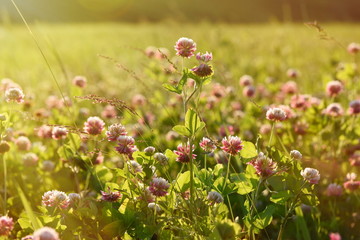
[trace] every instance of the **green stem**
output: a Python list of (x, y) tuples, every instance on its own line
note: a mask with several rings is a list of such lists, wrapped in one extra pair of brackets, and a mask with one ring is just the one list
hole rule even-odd
[(271, 146), (273, 136), (275, 128), (275, 122), (273, 122), (272, 125), (271, 133), (269, 141), (269, 146)]
[(226, 183), (228, 179), (229, 175), (230, 169), (231, 155), (230, 155), (228, 160), (227, 169), (226, 176), (224, 180), (224, 182), (222, 187), (222, 191), (226, 190), (225, 189)]
[(193, 140), (189, 139), (189, 144), (190, 144), (189, 148), (190, 152), (189, 150), (190, 166), (190, 202), (192, 202), (193, 204), (194, 198), (194, 172), (192, 149), (193, 151), (192, 146), (192, 141)]
[(8, 214), (7, 213), (7, 170), (6, 161), (3, 154), (0, 155), (3, 161), (3, 165), (4, 177), (4, 215)]

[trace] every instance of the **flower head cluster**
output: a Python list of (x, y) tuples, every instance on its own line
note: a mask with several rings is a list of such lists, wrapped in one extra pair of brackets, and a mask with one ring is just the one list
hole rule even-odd
[(17, 144), (18, 149), (22, 151), (26, 151), (30, 150), (32, 144), (31, 143), (31, 142), (28, 137), (24, 136), (22, 136), (18, 137), (15, 141), (16, 146)]
[(288, 69), (286, 73), (289, 78), (296, 78), (300, 75), (298, 71), (299, 70), (293, 69)]
[(298, 87), (296, 82), (292, 81), (290, 81), (286, 82), (286, 83), (282, 85), (281, 90), (283, 93), (288, 94), (296, 94), (294, 93), (298, 92)]
[(85, 123), (84, 124), (84, 131), (89, 134), (92, 135), (99, 135), (103, 131), (105, 124), (103, 120), (98, 117), (94, 116), (96, 117), (89, 117)]
[(197, 53), (196, 55), (196, 59), (201, 63), (206, 63), (212, 60), (213, 58), (212, 53), (210, 53), (206, 52), (205, 54)]
[(343, 192), (343, 190), (341, 186), (335, 183), (331, 183), (333, 184), (329, 184), (326, 190), (326, 194), (329, 196), (341, 196)]
[(0, 219), (0, 236), (8, 236), (12, 230), (14, 226), (14, 224), (13, 219), (7, 216), (1, 216)]
[(302, 158), (302, 156), (301, 152), (300, 152), (297, 150), (293, 150), (290, 152), (290, 156), (294, 159), (297, 160), (301, 160)]
[(190, 57), (194, 56), (194, 52), (196, 51), (196, 44), (193, 40), (188, 38), (182, 37), (176, 43), (174, 47), (177, 52), (176, 54), (182, 57), (190, 58)]
[(136, 145), (135, 147), (135, 142), (134, 138), (129, 136), (122, 135), (117, 138), (117, 142), (118, 144), (116, 148), (115, 146), (116, 151), (121, 154), (128, 155), (129, 158), (132, 159), (132, 153), (136, 151), (137, 149)]
[(192, 72), (196, 75), (203, 78), (208, 77), (210, 77), (213, 73), (213, 71), (212, 66), (205, 63), (201, 63), (200, 65), (196, 67), (191, 69)]
[[(190, 161), (190, 144), (185, 144), (185, 147), (183, 144), (179, 144), (177, 147), (177, 148), (178, 149), (173, 152), (178, 156), (176, 160), (177, 161), (183, 163), (189, 163)], [(197, 155), (192, 153), (192, 159), (195, 159)], [(192, 149), (193, 152), (195, 148), (195, 147), (193, 144)]]
[(8, 102), (15, 102), (20, 103), (24, 102), (24, 95), (23, 91), (19, 88), (15, 88), (17, 87), (13, 88), (8, 88), (5, 93), (5, 100)]
[(33, 233), (33, 240), (60, 240), (59, 235), (53, 228), (48, 227), (44, 227), (37, 230)]
[(212, 191), (208, 193), (207, 198), (209, 201), (210, 202), (209, 205), (214, 205), (216, 203), (222, 203), (224, 200), (221, 194), (215, 191)]
[(87, 83), (87, 79), (83, 76), (76, 76), (75, 78), (74, 76), (73, 83), (74, 85), (80, 88), (85, 88)]
[(52, 138), (52, 128), (51, 126), (43, 125), (42, 126), (38, 128), (37, 133), (37, 135), (41, 138)]
[(344, 113), (344, 111), (342, 107), (339, 103), (332, 103), (328, 105), (326, 109), (324, 109), (322, 113), (325, 115), (332, 117), (338, 117), (343, 115)]
[(357, 179), (357, 174), (355, 173), (348, 173), (346, 176), (347, 181), (343, 184), (344, 188), (351, 191), (354, 191), (360, 188), (360, 181), (355, 181), (356, 177)]
[(340, 234), (338, 233), (330, 233), (329, 236), (329, 240), (341, 240), (342, 239)]
[(26, 153), (23, 157), (23, 161), (25, 166), (35, 166), (37, 163), (39, 159), (39, 157), (34, 153)]
[(118, 123), (114, 124), (113, 124), (108, 127), (108, 131), (106, 131), (106, 136), (107, 134), (108, 141), (116, 141), (120, 135), (121, 136), (127, 135), (127, 132), (125, 128), (122, 124)]
[(355, 115), (360, 113), (360, 100), (354, 100), (350, 102), (348, 112), (351, 115)]
[(221, 149), (225, 152), (233, 156), (237, 155), (243, 148), (242, 140), (239, 137), (235, 136), (231, 136), (227, 137), (224, 137), (222, 141), (222, 145)]
[(252, 85), (254, 81), (252, 76), (248, 75), (244, 75), (240, 78), (239, 83), (242, 86), (250, 86)]
[(101, 196), (102, 194), (101, 200), (104, 201), (111, 202), (115, 202), (119, 200), (122, 196), (122, 194), (120, 192), (116, 191), (111, 192), (109, 187), (108, 192), (101, 191)]
[(283, 109), (279, 108), (269, 108), (266, 113), (266, 117), (268, 120), (275, 121), (283, 121), (287, 118), (286, 113)]
[(157, 213), (161, 213), (162, 211), (162, 210), (159, 205), (153, 202), (151, 202), (148, 204), (148, 208), (156, 212)]
[(318, 183), (320, 179), (320, 175), (318, 170), (313, 168), (306, 168), (300, 172), (304, 179), (305, 180), (312, 184), (316, 184)]
[(199, 144), (203, 151), (205, 151), (207, 153), (212, 153), (217, 148), (214, 142), (208, 138), (204, 137), (203, 138), (200, 142)]
[(153, 178), (153, 179), (150, 183), (149, 190), (153, 195), (158, 197), (160, 196), (164, 196), (167, 194), (167, 190), (170, 186), (170, 185), (167, 180), (163, 179), (165, 178), (157, 177), (159, 178)]
[(42, 197), (42, 201), (43, 205), (50, 207), (59, 207), (63, 209), (67, 208), (68, 207), (70, 203), (70, 199), (69, 198), (64, 192), (56, 190), (52, 190), (45, 193), (44, 194)]
[(360, 154), (359, 152), (355, 152), (357, 153), (352, 154), (349, 159), (351, 165), (354, 166), (360, 166)]
[(360, 44), (356, 43), (352, 42), (354, 43), (350, 43), (347, 48), (347, 49), (350, 54), (357, 54), (360, 50)]
[(142, 165), (137, 162), (134, 160), (130, 160), (129, 162), (132, 169), (135, 173), (142, 172), (143, 170)]
[(161, 164), (162, 165), (166, 165), (168, 162), (168, 158), (162, 153), (155, 153), (153, 156), (155, 160)]
[(326, 89), (326, 91), (327, 95), (332, 97), (336, 96), (343, 91), (343, 84), (339, 81), (331, 81), (327, 84)]
[(67, 138), (65, 137), (68, 135), (68, 131), (67, 128), (63, 127), (54, 127), (52, 130), (52, 138), (56, 140)]
[(257, 157), (257, 158), (249, 162), (248, 164), (252, 165), (255, 169), (257, 174), (262, 177), (267, 177), (273, 175), (276, 171), (277, 167), (277, 163), (268, 157), (266, 157), (264, 153), (260, 152)]

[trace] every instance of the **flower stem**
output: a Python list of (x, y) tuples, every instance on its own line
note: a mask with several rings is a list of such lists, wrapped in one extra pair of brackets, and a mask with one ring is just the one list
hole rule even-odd
[(226, 186), (226, 183), (229, 177), (230, 167), (231, 163), (230, 165), (231, 160), (231, 156), (230, 154), (228, 161), (226, 176), (224, 180), (223, 187), (222, 186), (222, 191), (224, 191)]
[(3, 161), (3, 165), (4, 181), (4, 215), (8, 214), (7, 213), (7, 170), (6, 161), (3, 155), (4, 154), (0, 154), (0, 158), (1, 157)]
[(272, 126), (269, 142), (269, 146), (271, 146), (272, 140), (274, 134), (275, 126), (275, 121), (274, 123), (273, 121)]
[(189, 150), (190, 166), (190, 202), (192, 202), (193, 204), (194, 198), (194, 175), (193, 160), (192, 149), (193, 151), (192, 146), (192, 141), (193, 140), (189, 139), (189, 144), (190, 144), (189, 148), (190, 152)]

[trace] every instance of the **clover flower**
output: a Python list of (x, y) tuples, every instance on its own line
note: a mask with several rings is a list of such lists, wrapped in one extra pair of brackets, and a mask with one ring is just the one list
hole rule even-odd
[(176, 55), (186, 58), (190, 58), (190, 57), (194, 56), (194, 52), (196, 51), (196, 44), (193, 40), (188, 38), (182, 37), (176, 43), (174, 47), (176, 51)]
[(238, 154), (243, 148), (242, 140), (239, 137), (235, 136), (230, 136), (228, 137), (224, 137), (222, 141), (222, 145), (221, 149), (225, 152), (229, 154), (234, 156)]
[(96, 117), (89, 117), (85, 123), (84, 124), (84, 131), (89, 134), (92, 135), (99, 135), (103, 131), (104, 127), (105, 124), (103, 120), (98, 117), (94, 116)]
[(69, 198), (64, 192), (56, 190), (52, 190), (45, 193), (44, 194), (42, 197), (42, 201), (43, 205), (50, 207), (59, 207), (63, 209), (67, 208), (68, 207), (70, 203), (70, 199)]
[(336, 96), (343, 91), (343, 84), (339, 81), (331, 81), (327, 84), (326, 88), (326, 92), (328, 96), (332, 97)]
[(33, 240), (60, 240), (59, 235), (53, 228), (48, 227), (44, 227), (37, 230), (33, 233)]
[(159, 178), (153, 178), (153, 179), (150, 183), (149, 190), (153, 195), (158, 197), (163, 196), (164, 196), (168, 193), (167, 190), (170, 186), (170, 185), (167, 180), (163, 179), (165, 178), (157, 177)]
[(68, 134), (68, 130), (64, 127), (54, 127), (52, 130), (52, 138), (56, 140), (62, 139), (66, 138), (66, 137)]
[(5, 100), (8, 102), (12, 102), (23, 103), (24, 101), (24, 95), (23, 91), (19, 88), (15, 88), (17, 87), (13, 88), (8, 88), (5, 93)]
[(115, 147), (116, 151), (120, 154), (128, 155), (129, 158), (132, 159), (132, 153), (136, 151), (137, 149), (136, 145), (135, 147), (135, 141), (133, 137), (127, 136), (122, 135), (117, 138), (118, 147)]
[(210, 153), (214, 152), (214, 149), (215, 151), (217, 147), (216, 147), (215, 143), (211, 140), (209, 138), (203, 137), (203, 138), (200, 142), (199, 144), (203, 151), (207, 152), (205, 153)]
[[(190, 146), (189, 144), (185, 144), (185, 147), (183, 144), (179, 144), (177, 147), (177, 148), (178, 149), (173, 152), (178, 156), (176, 160), (177, 161), (183, 163), (189, 163), (190, 161), (190, 156), (189, 158), (190, 152)], [(192, 159), (195, 159), (197, 155), (192, 153)], [(193, 152), (195, 148), (195, 147), (193, 144), (192, 149)]]
[(13, 219), (7, 216), (1, 216), (0, 219), (0, 236), (7, 236), (11, 234), (9, 233), (13, 230), (14, 224)]
[(269, 108), (266, 113), (266, 117), (268, 120), (275, 121), (283, 121), (287, 118), (286, 113), (283, 109), (279, 108)]
[(118, 123), (114, 124), (113, 124), (108, 127), (108, 131), (106, 131), (106, 136), (107, 134), (108, 141), (116, 141), (120, 135), (121, 136), (127, 135), (127, 132), (125, 128), (122, 124)]
[(101, 198), (102, 201), (113, 202), (115, 202), (119, 200), (122, 196), (122, 194), (120, 192), (116, 191), (111, 192), (109, 187), (108, 192), (102, 191), (101, 192), (102, 197)]
[(343, 190), (341, 186), (335, 183), (330, 183), (332, 184), (329, 184), (326, 190), (326, 194), (329, 196), (341, 196), (343, 192)]
[(81, 88), (85, 88), (87, 83), (87, 79), (83, 76), (75, 76), (73, 80), (73, 84), (78, 87)]
[(224, 200), (221, 194), (215, 191), (212, 191), (208, 193), (207, 198), (210, 201), (209, 205), (214, 205), (216, 203), (222, 203)]
[(305, 169), (300, 172), (300, 173), (306, 181), (312, 184), (316, 184), (318, 183), (320, 179), (320, 175), (318, 170), (313, 168), (305, 168)]
[(248, 163), (248, 164), (253, 166), (255, 169), (257, 174), (262, 177), (268, 177), (272, 175), (276, 172), (277, 167), (277, 163), (268, 157), (266, 157), (264, 153), (260, 152), (256, 158)]

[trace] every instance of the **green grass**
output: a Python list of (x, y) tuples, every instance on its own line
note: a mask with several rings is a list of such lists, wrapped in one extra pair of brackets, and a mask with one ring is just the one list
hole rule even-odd
[[(199, 25), (164, 24), (157, 25), (146, 24), (61, 24), (57, 25), (39, 24), (33, 24), (31, 27), (59, 79), (60, 84), (64, 89), (70, 80), (66, 79), (54, 54), (53, 48), (58, 53), (70, 79), (75, 75), (84, 75), (88, 77), (90, 87), (87, 92), (96, 92), (126, 98), (128, 94), (145, 91), (144, 86), (138, 83), (123, 70), (118, 68), (110, 61), (100, 57), (100, 54), (114, 58), (129, 69), (135, 71), (138, 76), (151, 83), (151, 79), (144, 74), (144, 67), (148, 62), (147, 58), (137, 49), (144, 49), (148, 46), (167, 47), (173, 56), (173, 44), (179, 37), (186, 36), (194, 39), (201, 47), (200, 51), (209, 50), (213, 52), (217, 71), (215, 75), (215, 81), (224, 82), (235, 85), (241, 75), (246, 74), (253, 75), (258, 82), (262, 82), (268, 76), (275, 76), (282, 82), (285, 78), (285, 70), (291, 67), (299, 69), (302, 73), (300, 88), (304, 91), (316, 92), (323, 89), (322, 79), (326, 74), (330, 74), (331, 62), (344, 61), (352, 61), (351, 56), (345, 51), (345, 47), (351, 42), (360, 42), (360, 25), (344, 24), (332, 24), (323, 26), (328, 33), (344, 46), (343, 48), (333, 41), (320, 40), (319, 35), (316, 30), (305, 25), (225, 25), (219, 24), (213, 25), (204, 23)], [(29, 33), (23, 25), (5, 25), (0, 28), (0, 62), (0, 77), (12, 79), (22, 85), (26, 92), (31, 92), (39, 98), (36, 91), (57, 94), (54, 82), (38, 50)]]

